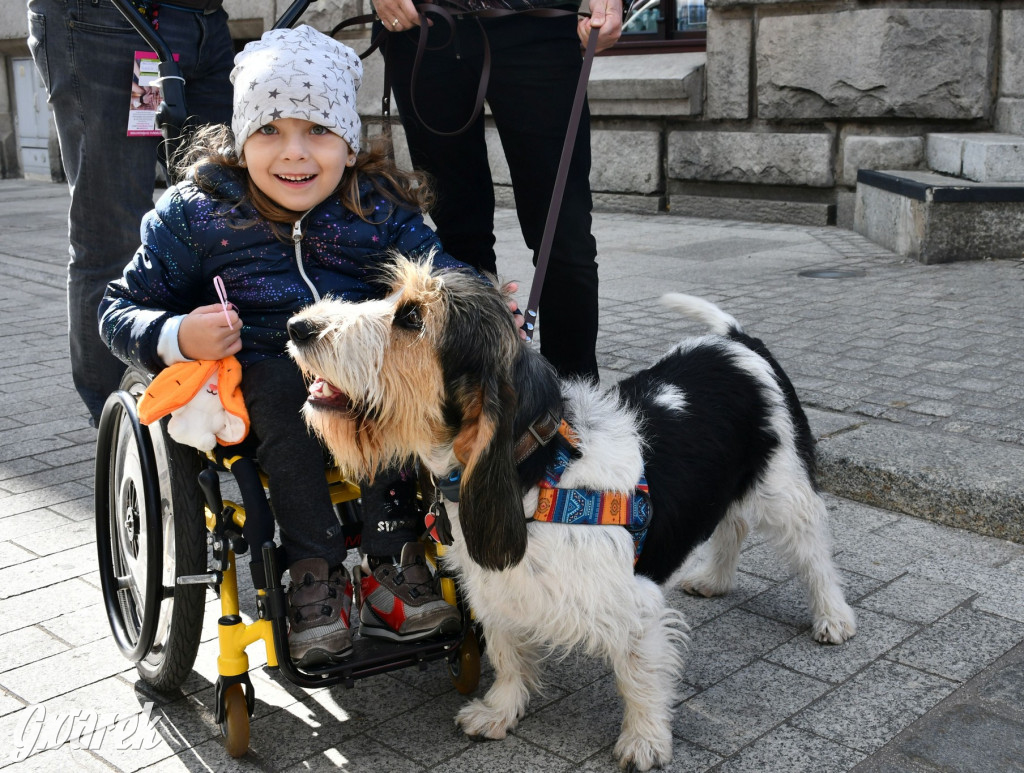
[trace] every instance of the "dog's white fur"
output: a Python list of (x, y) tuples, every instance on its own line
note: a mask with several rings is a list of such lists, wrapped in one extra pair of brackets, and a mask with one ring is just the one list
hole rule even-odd
[[(537, 490), (531, 478), (522, 488), (505, 446), (515, 440), (509, 413), (521, 412), (537, 391), (556, 383), (558, 404), (579, 440), (579, 456), (568, 465), (559, 486), (631, 492), (656, 448), (649, 433), (656, 416), (664, 433), (696, 413), (693, 397), (678, 383), (650, 375), (647, 394), (639, 403), (581, 382), (557, 383), (546, 364), (537, 366), (521, 344), (499, 291), (464, 275), (432, 271), (431, 266), (400, 260), (391, 277), (394, 292), (384, 300), (360, 305), (324, 300), (292, 319), (290, 353), (307, 373), (323, 377), (313, 388), (306, 418), (348, 472), (363, 477), (396, 460), (417, 458), (436, 476), (457, 468), (464, 470), (460, 503), (446, 503), (455, 541), (443, 560), (455, 570), (485, 634), (496, 681), (486, 695), (461, 708), (456, 720), (468, 735), (502, 739), (525, 713), (530, 694), (540, 687), (539, 663), (551, 652), (576, 647), (611, 664), (626, 710), (614, 752), (622, 766), (644, 770), (667, 763), (672, 757), (671, 719), (682, 671), (686, 626), (680, 614), (666, 605), (660, 586), (634, 569), (634, 544), (628, 531), (618, 526), (574, 526), (524, 521), (536, 508)], [(689, 549), (702, 540), (688, 524), (693, 513), (674, 512), (671, 501), (660, 506), (653, 478), (654, 519), (669, 518), (686, 538), (679, 546), (647, 546), (658, 565), (651, 576), (671, 573), (687, 592), (710, 596), (730, 591), (743, 537), (758, 525), (810, 586), (814, 639), (838, 644), (854, 634), (855, 619), (840, 590), (825, 527), (826, 510), (798, 448), (790, 407), (772, 364), (730, 335), (741, 336), (737, 322), (704, 300), (672, 295), (668, 304), (707, 323), (716, 334), (682, 342), (664, 362), (684, 362), (696, 352), (728, 363), (729, 372), (746, 373), (764, 402), (764, 421), (776, 438), (755, 482), (711, 521), (712, 536), (691, 553)]]

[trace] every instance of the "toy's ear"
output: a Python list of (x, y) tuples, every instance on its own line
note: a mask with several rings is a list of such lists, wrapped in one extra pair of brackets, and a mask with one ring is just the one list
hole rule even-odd
[(516, 565), (525, 553), (527, 541), (527, 526), (513, 453), (513, 422), (516, 408), (514, 391), (507, 379), (491, 378), (484, 383), (465, 387), (459, 395), (463, 419), (453, 447), (456, 456), (463, 465), (459, 498), (459, 519), (469, 555), (479, 565), (488, 569), (500, 570)]

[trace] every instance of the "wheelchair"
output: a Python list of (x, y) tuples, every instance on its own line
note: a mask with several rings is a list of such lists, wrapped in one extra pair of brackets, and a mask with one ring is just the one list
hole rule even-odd
[[(443, 596), (461, 611), (461, 631), (416, 642), (398, 643), (354, 635), (352, 655), (337, 663), (302, 669), (289, 658), (287, 640), (287, 602), (264, 477), (246, 443), (205, 453), (176, 443), (166, 432), (167, 417), (146, 427), (139, 422), (136, 405), (152, 377), (136, 368), (129, 368), (118, 389), (106, 401), (98, 429), (95, 472), (95, 519), (99, 574), (106, 613), (118, 648), (135, 665), (141, 679), (157, 691), (175, 692), (192, 671), (200, 643), (207, 587), (220, 596), (215, 716), (230, 756), (241, 757), (249, 748), (249, 721), (254, 712), (255, 694), (249, 675), (248, 647), (261, 640), (265, 648), (267, 668), (301, 687), (352, 686), (357, 679), (444, 659), (457, 692), (471, 694), (479, 684), (482, 637), (468, 607), (460, 598), (454, 578), (439, 570)], [(331, 495), (349, 547), (359, 544), (359, 488), (332, 469), (326, 469)], [(255, 548), (249, 564), (256, 593), (256, 618), (247, 621), (240, 612), (236, 557), (248, 551)], [(232, 475), (242, 501), (225, 500), (221, 494), (221, 475)], [(436, 563), (444, 547), (428, 541), (428, 556)]]

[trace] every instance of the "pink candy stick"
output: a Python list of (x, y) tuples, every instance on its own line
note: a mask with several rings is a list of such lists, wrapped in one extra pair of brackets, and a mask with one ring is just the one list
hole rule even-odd
[(219, 299), (223, 307), (225, 317), (229, 325), (229, 328), (234, 329), (228, 312), (229, 306), (223, 281), (219, 275), (214, 277), (213, 281)]

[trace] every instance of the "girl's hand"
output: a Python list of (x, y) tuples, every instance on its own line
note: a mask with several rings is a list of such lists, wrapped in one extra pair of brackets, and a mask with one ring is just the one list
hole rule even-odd
[(502, 287), (503, 292), (509, 297), (508, 305), (514, 316), (514, 320), (521, 339), (526, 340), (527, 336), (526, 331), (522, 329), (524, 322), (524, 318), (523, 314), (519, 309), (517, 301), (512, 297), (519, 287), (518, 283), (514, 281), (510, 281)]
[(181, 321), (178, 332), (178, 343), (180, 351), (184, 356), (194, 360), (218, 360), (235, 354), (241, 350), (241, 322), (234, 308), (229, 307), (226, 318), (224, 306), (218, 303), (196, 308)]

